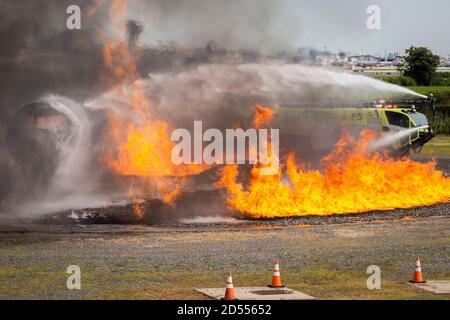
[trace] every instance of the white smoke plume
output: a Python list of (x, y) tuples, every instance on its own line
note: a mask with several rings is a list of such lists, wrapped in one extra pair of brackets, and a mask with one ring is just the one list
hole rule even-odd
[[(274, 63), (263, 64), (243, 64), (233, 65), (219, 64), (203, 65), (177, 73), (167, 73), (151, 74), (149, 78), (141, 81), (137, 84), (149, 97), (153, 105), (159, 108), (161, 112), (183, 118), (200, 119), (199, 117), (210, 117), (222, 107), (227, 99), (237, 104), (242, 103), (244, 105), (235, 105), (229, 108), (247, 108), (251, 106), (245, 103), (255, 102), (259, 99), (264, 99), (268, 104), (278, 105), (288, 102), (319, 103), (324, 107), (330, 107), (333, 102), (353, 102), (407, 96), (425, 97), (409, 89), (364, 76), (317, 67), (295, 64)], [(113, 92), (109, 92), (96, 99), (86, 102), (87, 107), (96, 109), (108, 106), (113, 106), (120, 111), (121, 101)], [(231, 99), (242, 96), (241, 100)], [(226, 105), (232, 103), (228, 101)]]

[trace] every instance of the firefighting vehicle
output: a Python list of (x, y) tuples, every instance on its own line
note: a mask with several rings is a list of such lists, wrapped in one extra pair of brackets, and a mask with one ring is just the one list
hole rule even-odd
[[(327, 103), (326, 107), (314, 106), (305, 107), (294, 104), (281, 105), (273, 122), (272, 126), (280, 129), (280, 135), (286, 139), (296, 138), (303, 147), (312, 149), (333, 147), (343, 130), (351, 134), (367, 129), (386, 134), (391, 134), (407, 130), (408, 134), (395, 141), (389, 147), (394, 155), (402, 156), (406, 155), (412, 150), (419, 153), (421, 148), (436, 135), (431, 126), (426, 115), (417, 111), (417, 107), (423, 108), (430, 107), (434, 110), (434, 98), (432, 97), (426, 99), (404, 100), (381, 100), (358, 103), (350, 105)], [(281, 147), (284, 142), (280, 142)]]

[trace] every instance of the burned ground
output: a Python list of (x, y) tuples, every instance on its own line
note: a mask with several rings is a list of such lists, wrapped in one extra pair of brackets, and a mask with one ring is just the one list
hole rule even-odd
[[(43, 216), (38, 221), (43, 224), (138, 224), (172, 226), (180, 226), (180, 220), (198, 217), (232, 217), (245, 224), (250, 223), (257, 225), (280, 226), (303, 224), (317, 225), (356, 222), (367, 222), (381, 220), (394, 220), (423, 217), (442, 216), (450, 216), (450, 203), (445, 203), (412, 208), (391, 210), (382, 210), (359, 213), (335, 214), (320, 216), (316, 215), (298, 216), (270, 219), (251, 219), (244, 213), (234, 212), (227, 208), (223, 195), (220, 191), (213, 189), (189, 191), (182, 194), (176, 201), (174, 205), (168, 205), (157, 199), (147, 200), (141, 204), (144, 214), (143, 219), (136, 219), (133, 204), (112, 206), (105, 208), (97, 208), (78, 210), (72, 210)], [(441, 157), (436, 159), (436, 167), (446, 174), (450, 175), (450, 158)], [(205, 186), (205, 180), (211, 173), (195, 177), (195, 184)], [(431, 159), (424, 157), (415, 157), (419, 161), (428, 161)]]

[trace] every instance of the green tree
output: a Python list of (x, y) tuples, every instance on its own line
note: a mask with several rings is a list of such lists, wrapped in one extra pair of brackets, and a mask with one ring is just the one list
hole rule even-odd
[(440, 61), (439, 56), (433, 54), (431, 50), (425, 47), (416, 47), (412, 46), (406, 50), (405, 65), (404, 75), (410, 77), (414, 79), (418, 85), (430, 85), (436, 73), (436, 70), (438, 66)]

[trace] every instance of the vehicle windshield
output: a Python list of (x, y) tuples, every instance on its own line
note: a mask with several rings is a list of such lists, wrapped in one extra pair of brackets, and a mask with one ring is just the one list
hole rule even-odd
[(390, 111), (386, 111), (385, 113), (387, 118), (390, 125), (398, 126), (399, 127), (408, 128), (409, 126), (409, 118), (404, 114), (397, 112)]
[(417, 126), (423, 126), (428, 125), (428, 121), (426, 116), (424, 114), (415, 112), (417, 113), (411, 113), (410, 116), (412, 119), (416, 127)]

